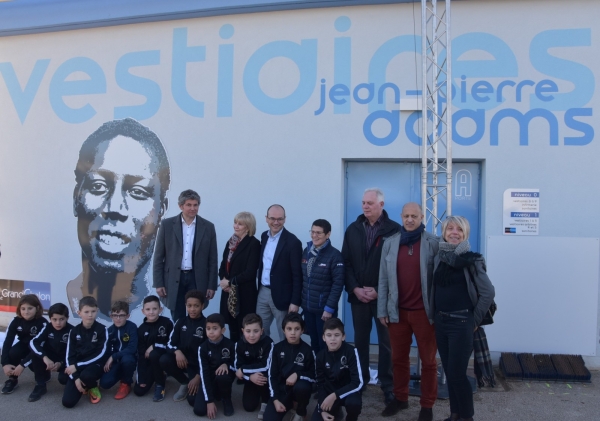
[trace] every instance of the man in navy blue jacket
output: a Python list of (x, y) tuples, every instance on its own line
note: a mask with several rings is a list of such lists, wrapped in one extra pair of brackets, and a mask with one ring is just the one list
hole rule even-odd
[(310, 233), (312, 241), (307, 244), (302, 257), (303, 284), (302, 295), (302, 305), (304, 318), (306, 325), (306, 330), (311, 339), (311, 346), (315, 353), (326, 347), (322, 337), (324, 322), (337, 315), (338, 303), (344, 287), (345, 269), (342, 254), (331, 245), (329, 238), (331, 234), (331, 225), (327, 220), (319, 219), (313, 222)]
[(283, 318), (290, 312), (298, 312), (301, 301), (302, 277), (301, 265), (302, 245), (298, 238), (284, 228), (286, 216), (284, 208), (280, 205), (270, 205), (267, 212), (266, 221), (270, 229), (261, 235), (261, 258), (258, 271), (259, 287), (256, 312), (263, 320), (263, 327), (266, 335), (270, 336), (270, 326), (275, 318), (280, 341), (284, 337), (282, 327)]

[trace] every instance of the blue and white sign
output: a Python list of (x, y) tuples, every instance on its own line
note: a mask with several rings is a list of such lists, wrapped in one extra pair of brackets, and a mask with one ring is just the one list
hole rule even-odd
[(504, 235), (539, 235), (539, 220), (540, 216), (539, 209), (540, 205), (539, 202), (540, 196), (539, 189), (508, 189), (504, 191), (503, 210), (503, 221)]

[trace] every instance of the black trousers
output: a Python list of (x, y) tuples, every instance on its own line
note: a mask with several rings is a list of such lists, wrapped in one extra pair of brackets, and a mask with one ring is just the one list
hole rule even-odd
[[(51, 377), (51, 371), (48, 371), (45, 363), (42, 357), (36, 354), (32, 353), (32, 359), (30, 367), (34, 374), (36, 384), (45, 384)], [(65, 367), (63, 363), (58, 371), (58, 380), (60, 384), (65, 385), (70, 377), (64, 373)], [(52, 361), (57, 362), (61, 360), (61, 358), (50, 351), (46, 350), (47, 355)]]
[[(133, 391), (138, 396), (143, 396), (150, 390), (154, 383), (164, 387), (166, 383), (166, 376), (160, 364), (160, 359), (166, 352), (166, 350), (162, 348), (154, 348), (150, 353), (148, 359), (143, 355), (138, 355), (137, 374), (136, 384), (134, 386)], [(140, 386), (142, 384), (146, 385), (144, 387)]]
[[(357, 421), (362, 409), (362, 396), (361, 392), (357, 392), (351, 394), (347, 396), (343, 399), (336, 399), (329, 413), (333, 415), (343, 406), (346, 408), (346, 421)], [(311, 421), (322, 421), (323, 419), (321, 414), (319, 411), (319, 404), (315, 409), (312, 416)]]
[[(232, 385), (235, 377), (234, 373), (230, 371), (228, 374), (222, 375), (209, 375), (208, 381), (212, 382), (214, 395), (214, 402), (226, 399), (231, 399), (232, 389)], [(206, 397), (202, 389), (202, 383), (196, 395), (194, 405), (194, 414), (198, 416), (205, 416), (207, 413), (207, 403)]]
[(268, 383), (262, 386), (257, 385), (251, 381), (247, 380), (244, 380), (244, 385), (242, 398), (242, 402), (244, 410), (248, 412), (252, 412), (256, 410), (260, 403), (268, 403), (269, 399), (269, 390)]
[(452, 317), (435, 312), (435, 331), (438, 350), (447, 378), (451, 413), (459, 414), (460, 418), (467, 419), (473, 417), (474, 413), (472, 388), (466, 373), (473, 346), (474, 317), (471, 310), (466, 313), (461, 313), (456, 317), (457, 313)]
[[(293, 401), (297, 402), (297, 406), (296, 410), (297, 414), (303, 417), (307, 415), (307, 408), (312, 392), (312, 384), (305, 380), (298, 380), (294, 386), (286, 386), (286, 394), (280, 402), (285, 406), (288, 412), (293, 406)], [(274, 405), (274, 398), (271, 398), (268, 403), (263, 417), (263, 421), (281, 421), (285, 416), (287, 412), (277, 412)], [(277, 387), (278, 385), (273, 386)]]
[[(103, 372), (103, 366), (96, 364), (90, 364), (81, 369), (79, 377), (86, 390), (97, 387), (97, 383), (102, 376)], [(69, 408), (73, 408), (81, 398), (82, 394), (77, 388), (73, 379), (69, 377), (64, 390), (62, 401), (63, 406)]]
[(353, 322), (355, 333), (355, 346), (358, 353), (362, 372), (362, 376), (366, 385), (370, 379), (369, 364), (369, 348), (372, 325), (374, 319), (379, 343), (378, 376), (381, 383), (381, 388), (384, 392), (393, 391), (393, 382), (391, 356), (391, 348), (388, 328), (382, 325), (377, 316), (377, 299), (367, 303), (352, 303), (351, 307)]
[(175, 308), (172, 312), (172, 318), (174, 323), (179, 319), (185, 317), (186, 313), (185, 296), (188, 291), (196, 289), (195, 284), (195, 276), (193, 270), (186, 273), (181, 270), (180, 277)]
[[(18, 342), (11, 346), (8, 353), (9, 364), (16, 366), (20, 364), (21, 360), (27, 356), (31, 351), (29, 346), (29, 342)], [(18, 376), (10, 376), (11, 379), (18, 379)], [(30, 366), (29, 368), (33, 371), (33, 368)]]
[[(189, 364), (195, 360), (191, 356), (185, 355), (188, 360), (188, 365), (186, 369), (180, 369), (177, 365), (176, 359), (174, 353), (167, 352), (160, 357), (160, 365), (163, 370), (181, 384), (188, 384), (190, 380), (199, 374), (199, 366)], [(196, 395), (189, 395), (188, 393), (187, 400), (190, 406), (194, 406)]]

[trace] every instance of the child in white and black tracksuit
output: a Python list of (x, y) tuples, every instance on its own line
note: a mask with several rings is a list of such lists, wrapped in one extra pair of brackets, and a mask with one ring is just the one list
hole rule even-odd
[(143, 396), (149, 391), (155, 382), (156, 384), (153, 400), (157, 402), (164, 398), (164, 391), (166, 380), (166, 376), (160, 365), (160, 357), (167, 352), (167, 346), (169, 338), (173, 329), (173, 324), (170, 319), (159, 315), (162, 310), (158, 296), (151, 295), (144, 299), (142, 310), (145, 316), (143, 323), (138, 327), (138, 355), (137, 380), (134, 389), (134, 393), (138, 396)]
[[(196, 392), (200, 381), (198, 355), (198, 349), (206, 339), (205, 331), (206, 325), (206, 319), (202, 313), (204, 301), (204, 295), (201, 291), (191, 290), (186, 293), (186, 307), (188, 315), (176, 321), (167, 346), (167, 352), (160, 357), (160, 365), (162, 369), (180, 383), (180, 388), (172, 398), (177, 401), (187, 398), (189, 405), (194, 406)], [(187, 361), (185, 368), (180, 368), (177, 363), (177, 355), (179, 351)], [(190, 305), (194, 306), (193, 310)]]
[[(8, 328), (2, 349), (1, 362), (4, 373), (8, 378), (1, 392), (3, 394), (11, 394), (18, 386), (18, 378), (23, 371), (26, 365), (30, 365), (29, 355), (31, 351), (29, 346), (31, 341), (43, 328), (47, 324), (47, 320), (43, 316), (43, 309), (39, 298), (33, 294), (26, 294), (21, 297), (17, 306), (16, 315)], [(18, 342), (14, 343), (15, 338), (18, 338)]]
[(30, 402), (39, 400), (42, 395), (46, 393), (46, 382), (50, 380), (52, 371), (58, 371), (58, 380), (60, 384), (66, 385), (69, 377), (65, 374), (66, 362), (66, 353), (69, 334), (73, 326), (67, 322), (69, 315), (69, 309), (65, 304), (57, 303), (50, 307), (48, 313), (50, 321), (38, 334), (30, 343), (31, 352), (29, 357), (34, 374), (36, 385), (33, 391), (29, 397)]
[(200, 370), (201, 387), (196, 396), (194, 407), (194, 413), (199, 416), (208, 415), (211, 420), (216, 414), (215, 402), (221, 400), (224, 408), (224, 415), (229, 416), (233, 415), (234, 411), (233, 405), (231, 400), (232, 386), (235, 376), (234, 360), (235, 350), (235, 343), (223, 335), (225, 328), (225, 320), (221, 314), (217, 313), (208, 316), (206, 320), (206, 333), (207, 339), (200, 347), (198, 351), (198, 358)]
[[(79, 315), (82, 319), (81, 323), (71, 329), (67, 346), (66, 367), (65, 371), (69, 378), (65, 387), (62, 400), (63, 406), (70, 408), (74, 407), (80, 399), (83, 393), (77, 388), (78, 380), (84, 390), (88, 392), (90, 400), (95, 399), (94, 404), (100, 400), (100, 394), (97, 388), (97, 384), (104, 372), (103, 368), (106, 361), (106, 356), (108, 337), (108, 331), (106, 327), (95, 320), (98, 309), (97, 301), (92, 297), (88, 296), (82, 298), (79, 302)], [(89, 312), (90, 308), (95, 312)]]
[(271, 398), (266, 407), (263, 418), (264, 421), (282, 421), (287, 411), (293, 407), (293, 403), (297, 402), (296, 414), (291, 421), (297, 421), (305, 418), (312, 390), (312, 385), (315, 381), (315, 356), (310, 346), (300, 339), (304, 329), (304, 322), (301, 315), (297, 313), (288, 313), (283, 320), (282, 327), (284, 331), (285, 339), (274, 346), (270, 355), (269, 384)]
[(318, 353), (316, 359), (316, 365), (318, 396), (318, 403), (313, 413), (311, 421), (323, 421), (323, 411), (334, 417), (340, 411), (342, 406), (346, 407), (346, 421), (356, 421), (362, 409), (362, 395), (361, 390), (363, 382), (358, 354), (355, 348), (345, 342), (344, 324), (337, 318), (331, 318), (326, 321), (324, 325), (323, 339), (327, 347)]
[(262, 400), (260, 419), (261, 419), (267, 404), (270, 396), (268, 382), (269, 356), (274, 345), (272, 339), (264, 334), (261, 317), (254, 313), (250, 313), (243, 318), (242, 325), (242, 331), (243, 335), (240, 340), (236, 343), (236, 355), (235, 364), (237, 377), (245, 382), (242, 397), (242, 402), (244, 410), (248, 412), (254, 412)]

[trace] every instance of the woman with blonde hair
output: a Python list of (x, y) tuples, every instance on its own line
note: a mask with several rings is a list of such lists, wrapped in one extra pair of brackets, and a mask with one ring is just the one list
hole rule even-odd
[(439, 250), (434, 262), (434, 273), (432, 291), (430, 298), (430, 308), (434, 317), (436, 338), (439, 354), (447, 377), (451, 415), (444, 421), (472, 421), (474, 413), (472, 390), (466, 372), (473, 347), (473, 332), (477, 330), (495, 295), (494, 288), (487, 275), (485, 261), (482, 255), (471, 251), (468, 240), (470, 229), (468, 221), (462, 216), (450, 216), (442, 223), (442, 240), (439, 245)]
[(219, 271), (220, 283), (222, 290), (220, 305), (220, 312), (225, 319), (225, 323), (229, 325), (230, 338), (236, 343), (240, 336), (244, 315), (255, 312), (257, 301), (257, 288), (256, 279), (260, 256), (260, 242), (254, 235), (256, 231), (256, 221), (254, 215), (249, 212), (240, 212), (234, 217), (233, 234), (226, 245)]

